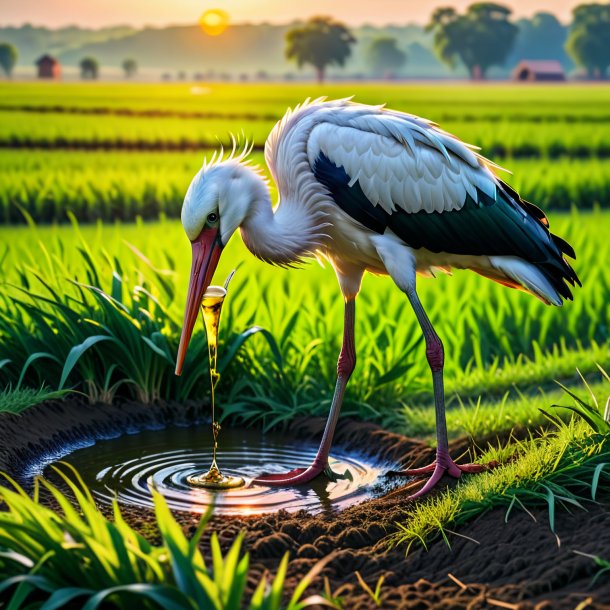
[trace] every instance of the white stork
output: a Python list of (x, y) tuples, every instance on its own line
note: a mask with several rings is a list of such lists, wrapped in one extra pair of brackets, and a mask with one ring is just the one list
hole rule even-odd
[(211, 280), (224, 246), (238, 228), (248, 249), (258, 258), (275, 265), (290, 265), (320, 254), (330, 261), (336, 273), (345, 304), (343, 342), (338, 362), (338, 377), (330, 411), (317, 457), (308, 468), (259, 477), (256, 482), (274, 485), (294, 485), (308, 482), (328, 469), (328, 457), (345, 390), (356, 361), (354, 335), (355, 301), (365, 271), (389, 275), (411, 304), (425, 338), (427, 360), (432, 371), (437, 433), (436, 462), (425, 468), (402, 471), (406, 475), (432, 474), (415, 498), (429, 492), (445, 473), (455, 477), (487, 468), (483, 465), (456, 464), (449, 455), (445, 413), (443, 377), (444, 348), (420, 301), (416, 288), (416, 274), (431, 275), (435, 270), (470, 269), (504, 285), (525, 290), (546, 303), (559, 306), (572, 295), (568, 286), (581, 282), (563, 254), (575, 258), (573, 249), (562, 239), (550, 233), (547, 218), (541, 210), (527, 202), (496, 175), (497, 167), (469, 146), (431, 122), (409, 114), (345, 100), (327, 101), (319, 98), (292, 109), (274, 127), (265, 144), (265, 158), (279, 192), (279, 204), (273, 208), (267, 180), (246, 161), (247, 154), (216, 157), (198, 172), (187, 191), (181, 214), (182, 224), (192, 245), (193, 256), (184, 323), (178, 352), (176, 374), (180, 374), (202, 296)]

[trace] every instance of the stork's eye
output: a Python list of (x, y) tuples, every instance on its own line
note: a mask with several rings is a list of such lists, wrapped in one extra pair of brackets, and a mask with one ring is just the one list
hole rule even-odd
[(211, 224), (213, 224), (217, 222), (218, 220), (218, 216), (216, 213), (212, 212), (213, 213), (208, 214), (207, 218), (207, 222)]

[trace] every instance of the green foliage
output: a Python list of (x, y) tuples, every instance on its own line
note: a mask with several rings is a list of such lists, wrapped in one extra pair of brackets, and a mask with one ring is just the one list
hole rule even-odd
[[(2, 371), (20, 386), (24, 383), (31, 386), (49, 381), (60, 391), (74, 383), (94, 401), (111, 402), (117, 395), (126, 395), (146, 403), (162, 398), (182, 399), (207, 393), (205, 342), (201, 337), (196, 337), (182, 379), (173, 375), (180, 325), (167, 309), (167, 303), (172, 303), (175, 294), (170, 272), (156, 269), (138, 251), (133, 253), (148, 270), (150, 281), (141, 273), (136, 273), (138, 284), (131, 284), (118, 258), (94, 258), (83, 241), (78, 251), (83, 267), (84, 283), (68, 280), (69, 271), (64, 265), (61, 254), (42, 249), (52, 268), (52, 273), (19, 271), (20, 283), (15, 289), (14, 296), (3, 301), (8, 308), (0, 313), (0, 336), (2, 340)], [(239, 354), (240, 349), (246, 341), (257, 335), (263, 336), (279, 359), (279, 353), (273, 337), (263, 329), (255, 326), (240, 333), (225, 334), (225, 346), (219, 367), (222, 373)], [(103, 282), (100, 275), (104, 267), (112, 269), (107, 291), (102, 289)]]
[[(69, 391), (55, 391), (43, 386), (39, 388), (14, 388), (10, 385), (0, 391), (0, 414), (8, 413), (17, 414), (31, 407), (51, 399), (60, 398), (66, 395)], [(4, 363), (0, 361), (0, 369)]]
[(126, 59), (122, 62), (121, 66), (124, 71), (127, 78), (134, 77), (137, 72), (137, 64), (136, 60), (132, 59)]
[[(202, 333), (195, 334), (182, 378), (175, 378), (173, 371), (190, 265), (190, 249), (179, 222), (98, 227), (25, 227), (0, 230), (7, 286), (0, 300), (0, 359), (12, 360), (0, 370), (1, 381), (38, 388), (43, 383), (56, 390), (65, 371), (64, 384), (107, 401), (114, 396), (187, 399), (208, 395), (205, 343)], [(514, 292), (467, 272), (420, 281), (420, 296), (445, 344), (447, 391), (468, 396), (504, 392), (514, 384), (537, 385), (551, 378), (571, 376), (577, 365), (590, 372), (587, 362), (607, 360), (610, 277), (600, 261), (610, 246), (605, 237), (606, 214), (599, 212), (550, 219), (554, 230), (574, 244), (584, 284), (575, 301), (562, 308), (546, 307), (530, 296)], [(258, 332), (239, 348), (226, 367), (219, 387), (224, 414), (250, 422), (278, 425), (302, 414), (325, 415), (333, 389), (342, 330), (342, 303), (333, 273), (313, 263), (300, 270), (280, 270), (255, 260), (237, 237), (226, 248), (217, 275), (222, 278), (241, 263), (223, 313), (220, 355), (232, 354), (243, 333), (255, 324), (270, 331), (278, 350), (267, 335)], [(367, 276), (356, 306), (358, 365), (347, 391), (345, 413), (404, 428), (406, 411), (430, 397), (430, 377), (418, 325), (403, 295), (385, 278)], [(65, 364), (73, 348), (74, 367), (68, 371)], [(151, 260), (139, 255), (124, 242), (132, 243)]]
[(374, 590), (365, 582), (359, 571), (355, 572), (358, 582), (362, 588), (370, 597), (377, 607), (381, 607), (381, 589), (386, 576), (382, 575), (378, 579)]
[[(494, 508), (506, 506), (506, 521), (514, 508), (521, 508), (527, 512), (527, 506), (547, 506), (550, 530), (555, 531), (555, 516), (558, 508), (584, 508), (587, 501), (595, 501), (604, 487), (601, 482), (610, 476), (610, 451), (608, 426), (597, 410), (590, 407), (572, 392), (564, 388), (577, 402), (577, 406), (570, 409), (578, 415), (567, 422), (542, 411), (555, 429), (542, 429), (539, 436), (534, 436), (533, 430), (525, 441), (511, 440), (502, 447), (490, 448), (479, 460), (482, 464), (496, 459), (502, 465), (493, 470), (460, 480), (456, 488), (417, 503), (409, 513), (406, 522), (398, 524), (400, 530), (391, 538), (394, 544), (407, 544), (409, 548), (418, 541), (426, 546), (428, 541), (440, 535), (448, 542), (448, 526), (459, 526)], [(610, 377), (600, 368), (604, 384), (595, 390), (582, 378), (597, 408), (596, 392), (607, 395), (610, 385)], [(590, 425), (596, 433), (591, 435)]]
[(482, 2), (470, 5), (464, 15), (460, 15), (452, 8), (436, 8), (426, 29), (434, 32), (434, 41), (436, 52), (442, 61), (453, 67), (457, 57), (466, 66), (473, 79), (483, 78), (490, 67), (503, 64), (511, 50), (519, 28), (509, 21), (511, 10), (499, 4)]
[[(575, 404), (570, 406), (552, 405), (556, 408), (568, 409), (576, 414), (590, 425), (594, 432), (601, 435), (610, 436), (610, 392), (604, 405), (600, 404), (597, 399), (595, 393), (591, 388), (585, 379), (581, 374), (581, 378), (589, 394), (592, 405), (586, 402), (572, 391), (560, 384), (563, 390), (573, 399)], [(605, 379), (610, 383), (610, 377), (602, 367), (598, 367)]]
[(98, 60), (92, 57), (84, 57), (80, 62), (81, 78), (86, 79), (97, 79), (99, 72), (99, 64)]
[(591, 587), (595, 586), (596, 581), (600, 579), (604, 575), (610, 572), (610, 561), (602, 557), (578, 551), (574, 551), (574, 553), (588, 558), (592, 560), (595, 564), (597, 568), (597, 571), (591, 583)]
[(316, 69), (319, 83), (323, 81), (326, 69), (329, 65), (336, 65), (343, 66), (351, 51), (351, 47), (356, 41), (346, 26), (327, 17), (313, 17), (304, 25), (288, 31), (286, 35), (286, 58), (295, 60), (299, 68), (306, 64), (310, 64)]
[[(118, 152), (112, 154), (53, 151), (15, 151), (0, 151), (0, 224), (26, 224), (28, 215), (40, 224), (68, 222), (68, 212), (73, 213), (81, 223), (89, 223), (101, 220), (106, 222), (135, 221), (138, 217), (148, 220), (179, 217), (185, 191), (192, 177), (201, 166), (201, 155), (197, 153), (147, 153), (141, 154)], [(526, 200), (535, 202), (545, 210), (568, 210), (573, 206), (583, 210), (610, 205), (610, 160), (579, 162), (564, 160), (510, 161), (506, 163), (515, 173), (507, 178)], [(488, 145), (500, 144), (504, 128), (496, 126), (498, 140), (489, 140)], [(563, 140), (556, 145), (580, 147), (580, 143)], [(253, 156), (255, 162), (262, 162), (262, 155), (258, 153)], [(468, 125), (462, 124), (458, 128), (467, 134)]]
[(403, 67), (407, 60), (407, 54), (398, 47), (396, 39), (391, 37), (380, 37), (373, 40), (370, 44), (367, 50), (367, 61), (374, 75), (378, 77), (380, 76), (389, 77), (393, 76), (395, 72)]
[[(392, 538), (392, 544), (406, 544), (408, 549), (418, 542), (424, 545), (441, 535), (448, 544), (449, 527), (458, 527), (493, 508), (506, 507), (506, 521), (514, 509), (533, 507), (547, 507), (550, 530), (554, 531), (557, 509), (586, 508), (584, 504), (597, 498), (602, 476), (608, 478), (608, 464), (610, 460), (610, 449), (606, 438), (592, 437), (586, 424), (572, 422), (559, 426), (556, 432), (546, 432), (540, 437), (507, 445), (502, 451), (490, 450), (479, 459), (481, 463), (500, 457), (505, 463), (496, 469), (461, 480), (456, 488), (417, 503), (404, 522), (398, 524), (399, 530)], [(517, 455), (507, 460), (516, 449)]]
[(610, 61), (610, 4), (603, 4), (592, 3), (578, 6), (573, 11), (574, 20), (566, 44), (566, 49), (571, 57), (577, 64), (586, 68), (589, 77), (601, 79), (605, 77)]
[(18, 58), (18, 52), (15, 46), (11, 44), (7, 43), (0, 43), (0, 66), (6, 75), (10, 77)]
[[(186, 538), (180, 525), (176, 522), (161, 495), (153, 491), (156, 519), (162, 542), (157, 546), (151, 544), (124, 521), (117, 503), (113, 504), (114, 520), (110, 521), (98, 510), (88, 489), (74, 471), (68, 474), (58, 470), (63, 483), (68, 489), (70, 498), (44, 479), (38, 479), (32, 499), (15, 482), (7, 478), (12, 487), (0, 486), (0, 498), (4, 505), (0, 515), (0, 571), (0, 595), (13, 609), (28, 608), (37, 600), (41, 609), (50, 610), (77, 603), (85, 610), (94, 610), (110, 603), (116, 608), (162, 608), (166, 610), (195, 610), (199, 609), (228, 610), (243, 608), (250, 610), (298, 610), (324, 601), (318, 596), (303, 599), (303, 593), (325, 564), (320, 563), (300, 582), (287, 602), (282, 601), (289, 556), (284, 556), (273, 579), (263, 574), (254, 593), (248, 598), (245, 592), (249, 569), (249, 555), (242, 553), (243, 534), (238, 536), (224, 556), (215, 532), (210, 539), (212, 563), (208, 566), (199, 548), (210, 513), (205, 516), (191, 539)], [(61, 508), (57, 512), (43, 505), (39, 500), (40, 486)]]

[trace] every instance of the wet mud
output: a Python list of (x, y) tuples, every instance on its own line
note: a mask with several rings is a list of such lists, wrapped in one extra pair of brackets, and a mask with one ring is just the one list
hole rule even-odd
[[(331, 554), (332, 558), (311, 589), (319, 592), (326, 576), (330, 590), (343, 599), (343, 608), (470, 609), (506, 608), (524, 610), (610, 609), (610, 575), (603, 575), (592, 584), (597, 569), (593, 561), (578, 552), (610, 558), (610, 503), (589, 504), (586, 511), (556, 513), (556, 536), (549, 528), (547, 509), (534, 509), (530, 514), (513, 510), (506, 523), (504, 510), (491, 510), (453, 533), (447, 532), (450, 548), (440, 537), (424, 548), (415, 544), (407, 554), (406, 546), (388, 547), (388, 537), (407, 521), (411, 504), (407, 499), (414, 483), (338, 512), (311, 514), (305, 511), (244, 517), (214, 516), (201, 543), (206, 554), (210, 533), (215, 530), (226, 549), (239, 531), (246, 530), (245, 545), (251, 556), (251, 588), (266, 570), (274, 572), (284, 553), (290, 553), (288, 584), (289, 591), (318, 560)], [(32, 408), (20, 416), (2, 415), (0, 429), (0, 469), (23, 479), (41, 455), (57, 456), (67, 444), (76, 447), (118, 434), (173, 425), (190, 425), (204, 420), (208, 409), (195, 405), (139, 405), (131, 402), (113, 406), (91, 405), (77, 401), (59, 401)], [(396, 463), (422, 465), (433, 459), (433, 450), (422, 442), (380, 429), (373, 424), (344, 420), (337, 433), (337, 444), (346, 450), (364, 448), (380, 460)], [(125, 518), (152, 540), (158, 539), (151, 510), (125, 506)], [(293, 422), (291, 433), (298, 432), (300, 438), (314, 438), (322, 432), (322, 419), (300, 419)], [(379, 607), (357, 581), (356, 569), (372, 589), (383, 575)], [(175, 512), (186, 533), (193, 533), (201, 515)], [(470, 448), (465, 440), (452, 444), (453, 455), (459, 455)]]

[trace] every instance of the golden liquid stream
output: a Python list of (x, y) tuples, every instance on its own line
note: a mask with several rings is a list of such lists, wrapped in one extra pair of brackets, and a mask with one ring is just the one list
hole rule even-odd
[(213, 438), (213, 459), (209, 470), (205, 473), (187, 477), (187, 482), (194, 486), (217, 490), (237, 488), (246, 484), (243, 478), (223, 475), (218, 466), (217, 461), (218, 438), (221, 427), (215, 416), (215, 389), (220, 377), (217, 367), (218, 333), (220, 317), (222, 306), (227, 293), (226, 289), (220, 286), (210, 286), (206, 291), (203, 297), (201, 306), (204, 323), (206, 330), (208, 345), (211, 390), (212, 430)]

